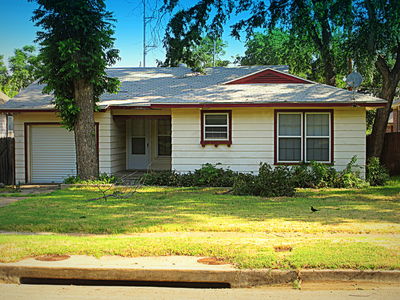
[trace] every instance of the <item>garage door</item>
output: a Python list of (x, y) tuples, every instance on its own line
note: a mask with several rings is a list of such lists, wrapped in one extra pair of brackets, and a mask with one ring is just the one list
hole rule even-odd
[(31, 142), (30, 144), (31, 160), (30, 164), (31, 168), (31, 183), (57, 183), (62, 182), (64, 178), (72, 175), (76, 175), (76, 166), (75, 149), (74, 134), (59, 126), (51, 125), (32, 125), (30, 131)]

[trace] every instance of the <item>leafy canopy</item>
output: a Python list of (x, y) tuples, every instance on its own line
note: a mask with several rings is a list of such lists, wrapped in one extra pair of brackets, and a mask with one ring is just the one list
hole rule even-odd
[(40, 60), (36, 54), (36, 50), (34, 46), (27, 45), (19, 49), (14, 49), (14, 55), (9, 58), (9, 71), (3, 61), (3, 55), (0, 55), (0, 89), (10, 97), (14, 97), (15, 95), (34, 81), (39, 78)]
[(261, 0), (243, 0), (239, 1), (227, 0), (223, 1), (217, 0), (197, 0), (192, 7), (180, 9), (179, 4), (184, 1), (174, 0), (165, 0), (164, 10), (173, 14), (167, 28), (164, 43), (167, 52), (166, 57), (169, 62), (179, 61), (190, 49), (191, 43), (199, 43), (201, 36), (205, 33), (215, 36), (221, 36), (224, 26), (233, 14), (239, 16), (234, 18), (234, 23), (231, 27), (231, 35), (238, 39), (244, 31), (248, 39), (257, 29), (266, 30), (270, 33), (273, 29), (278, 28), (289, 33), (288, 37), (292, 45), (300, 46), (299, 42), (309, 44), (316, 50), (312, 54), (322, 62), (323, 81), (328, 84), (336, 85), (336, 78), (337, 74), (334, 49), (337, 42), (335, 37), (344, 34), (342, 28), (351, 22), (351, 6), (352, 0), (333, 0), (315, 1), (293, 0), (272, 0), (268, 2)]
[(46, 84), (44, 92), (53, 93), (55, 100), (55, 105), (64, 123), (69, 130), (73, 129), (79, 111), (74, 98), (74, 82), (83, 79), (87, 81), (93, 86), (95, 103), (99, 100), (100, 95), (106, 92), (116, 92), (119, 85), (118, 79), (106, 76), (106, 67), (114, 64), (119, 57), (118, 50), (113, 49), (114, 41), (113, 35), (112, 14), (105, 9), (105, 4), (103, 0), (29, 0), (38, 4), (39, 8), (34, 11), (33, 20), (36, 26), (42, 27), (42, 31), (37, 32), (37, 40), (40, 44), (40, 58), (43, 63), (41, 71), (41, 82)]

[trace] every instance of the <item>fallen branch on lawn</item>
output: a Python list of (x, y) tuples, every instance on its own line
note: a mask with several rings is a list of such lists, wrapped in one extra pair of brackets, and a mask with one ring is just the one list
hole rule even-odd
[(113, 197), (123, 199), (129, 198), (134, 194), (136, 193), (138, 189), (142, 187), (142, 184), (143, 180), (141, 176), (134, 185), (126, 185), (131, 183), (132, 181), (132, 177), (136, 176), (136, 172), (132, 173), (128, 174), (121, 177), (122, 189), (123, 190), (117, 190), (110, 194), (107, 194), (107, 192), (114, 188), (119, 187), (115, 184), (112, 184), (108, 185), (98, 184), (94, 185), (103, 195), (103, 196), (95, 198), (89, 199), (86, 201), (95, 201), (103, 199), (106, 200), (111, 197)]

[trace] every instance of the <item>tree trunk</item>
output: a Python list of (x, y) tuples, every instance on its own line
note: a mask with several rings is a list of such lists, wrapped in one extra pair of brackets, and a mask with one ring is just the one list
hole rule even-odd
[(334, 65), (331, 57), (326, 58), (328, 59), (323, 59), (324, 63), (324, 70), (325, 84), (331, 85), (332, 86), (336, 86), (336, 73), (334, 69)]
[(391, 110), (392, 103), (395, 95), (397, 85), (400, 81), (393, 77), (399, 77), (394, 75), (390, 73), (388, 77), (383, 77), (383, 84), (381, 92), (380, 97), (388, 101), (388, 102), (384, 108), (377, 109), (372, 131), (370, 141), (367, 152), (369, 157), (380, 157), (383, 147), (385, 134), (388, 121)]
[(96, 132), (94, 117), (94, 105), (93, 86), (87, 80), (82, 79), (74, 81), (74, 88), (76, 103), (80, 110), (76, 121), (74, 127), (76, 151), (76, 157), (77, 175), (83, 180), (97, 178), (99, 174), (99, 166), (97, 153)]

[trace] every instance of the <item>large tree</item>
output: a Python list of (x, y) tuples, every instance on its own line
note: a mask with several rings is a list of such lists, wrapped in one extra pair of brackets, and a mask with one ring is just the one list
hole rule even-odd
[(379, 96), (388, 101), (385, 107), (377, 110), (373, 127), (368, 152), (370, 156), (380, 157), (382, 150), (386, 128), (393, 100), (400, 81), (400, 1), (394, 0), (357, 0), (354, 5), (356, 16), (354, 27), (350, 41), (351, 48), (354, 54), (356, 63), (360, 70), (370, 69), (373, 65), (379, 74), (381, 79)]
[(3, 58), (5, 57), (2, 55), (0, 55), (0, 90), (4, 92), (4, 88), (7, 82), (8, 77), (8, 73), (7, 66), (6, 68)]
[(203, 72), (205, 67), (210, 67), (217, 66), (215, 67), (227, 66), (230, 62), (221, 58), (225, 53), (226, 43), (222, 39), (218, 37), (214, 38), (210, 35), (206, 35), (196, 42), (192, 41), (189, 46), (182, 51), (182, 55), (178, 57), (172, 56), (168, 56), (164, 62), (159, 62), (158, 65), (164, 67), (175, 67), (179, 65), (179, 63), (184, 63), (193, 70)]
[(70, 130), (74, 130), (76, 150), (77, 173), (80, 178), (85, 179), (97, 177), (99, 172), (99, 167), (96, 149), (96, 135), (94, 115), (96, 103), (103, 92), (116, 92), (119, 84), (117, 79), (108, 77), (106, 73), (107, 66), (114, 64), (119, 57), (117, 50), (113, 49), (114, 42), (113, 36), (112, 14), (107, 11), (103, 0), (29, 0), (36, 2), (40, 6), (34, 12), (33, 21), (43, 30), (37, 32), (37, 40), (40, 44), (40, 57), (43, 63), (41, 74), (41, 82), (46, 84), (44, 92), (53, 94), (55, 105), (64, 125)]
[(245, 13), (250, 16), (240, 20), (233, 25), (231, 34), (238, 38), (243, 30), (249, 38), (256, 28), (271, 29), (277, 26), (290, 32), (289, 38), (296, 40), (302, 39), (306, 43), (311, 43), (317, 51), (318, 58), (322, 61), (324, 82), (331, 85), (336, 85), (336, 79), (337, 73), (334, 49), (335, 35), (345, 34), (339, 30), (349, 23), (351, 19), (351, 6), (352, 0), (311, 0), (307, 1), (301, 0), (271, 0), (268, 6), (264, 0), (244, 0), (238, 1), (228, 0), (224, 1), (216, 0), (199, 0), (192, 7), (176, 11), (179, 1), (175, 0), (165, 0), (164, 9), (174, 14), (168, 26), (164, 41), (167, 52), (167, 60), (178, 60), (185, 55), (193, 41), (197, 43), (204, 32), (219, 36), (222, 34), (223, 27), (231, 15)]
[(9, 67), (11, 75), (8, 82), (9, 87), (10, 91), (9, 93), (11, 97), (15, 95), (34, 81), (39, 78), (40, 59), (35, 53), (36, 50), (34, 46), (27, 45), (20, 49), (14, 49), (14, 55), (9, 58)]
[(9, 70), (4, 64), (3, 59), (4, 55), (0, 55), (0, 89), (10, 97), (12, 97), (19, 93), (22, 89), (26, 87), (38, 78), (39, 76), (40, 59), (38, 57), (35, 52), (35, 47), (27, 45), (19, 49), (19, 48), (14, 50), (14, 55), (9, 58)]

